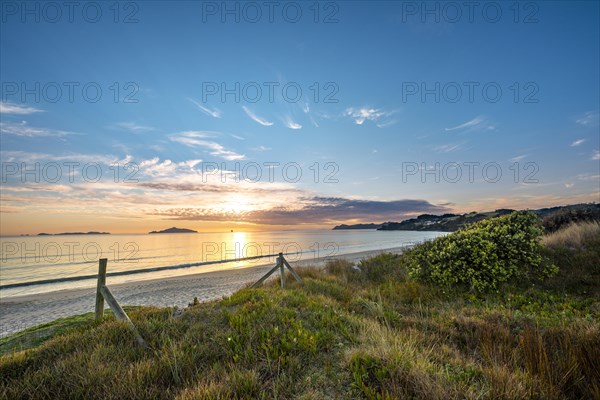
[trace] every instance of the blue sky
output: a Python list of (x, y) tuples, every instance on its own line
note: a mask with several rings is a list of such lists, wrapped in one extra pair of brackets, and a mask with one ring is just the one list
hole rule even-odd
[[(217, 230), (229, 228), (260, 229), (301, 226), (326, 227), (342, 222), (398, 220), (425, 212), (460, 212), (501, 208), (531, 208), (600, 200), (599, 3), (594, 1), (548, 2), (482, 2), (470, 12), (462, 3), (426, 2), (279, 2), (270, 22), (266, 2), (227, 2), (233, 13), (222, 15), (222, 2), (149, 2), (81, 3), (69, 20), (67, 5), (58, 1), (61, 17), (41, 2), (20, 3), (2, 2), (1, 44), (2, 106), (2, 235), (93, 228), (133, 233), (173, 225)], [(60, 181), (21, 175), (21, 168), (51, 168), (55, 161), (63, 168)], [(263, 176), (258, 182), (234, 180), (236, 169), (247, 172), (258, 164)], [(104, 173), (98, 183), (83, 178), (85, 163), (101, 164)], [(135, 183), (112, 178), (110, 164), (125, 172), (135, 171)], [(282, 172), (286, 163), (303, 174), (297, 182)], [(63, 162), (77, 163), (70, 182)], [(422, 172), (423, 167), (439, 171), (440, 179)], [(255, 5), (261, 9), (261, 18), (254, 19)], [(423, 12), (424, 4), (439, 15)], [(93, 24), (96, 9), (103, 14)], [(103, 95), (93, 103), (98, 87)], [(212, 173), (215, 162), (223, 171)], [(264, 163), (280, 163), (271, 170)], [(231, 90), (223, 99), (222, 87)], [(302, 17), (292, 23), (298, 9)], [(273, 171), (273, 183), (266, 178)]]

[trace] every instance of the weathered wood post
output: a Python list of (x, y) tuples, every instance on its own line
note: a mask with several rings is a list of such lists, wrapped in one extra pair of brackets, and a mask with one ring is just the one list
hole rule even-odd
[(114, 297), (107, 286), (102, 286), (100, 289), (101, 293), (106, 300), (110, 307), (114, 311), (115, 317), (119, 320), (125, 321), (130, 328), (135, 334), (138, 345), (143, 348), (147, 348), (147, 345), (145, 341), (141, 336), (139, 332), (133, 323)]
[(286, 259), (282, 256), (282, 260), (284, 265), (286, 266), (297, 281), (298, 282), (301, 284), (303, 284), (303, 280), (302, 279), (291, 266)]
[(106, 300), (109, 306), (113, 311), (114, 314), (117, 319), (125, 321), (134, 332), (138, 345), (145, 349), (148, 348), (147, 344), (141, 336), (139, 332), (112, 294), (106, 284), (107, 258), (99, 259), (99, 267), (96, 296), (95, 315), (96, 320), (102, 319), (104, 314), (104, 300)]
[(283, 253), (279, 253), (277, 260), (277, 266), (278, 264), (280, 268), (281, 280), (281, 288), (285, 288), (285, 268), (283, 260)]
[(279, 257), (277, 257), (276, 265), (274, 267), (255, 283), (250, 287), (254, 288), (260, 286), (266, 279), (279, 269), (280, 269), (280, 265), (279, 261), (280, 261)]
[(285, 268), (289, 269), (293, 277), (301, 284), (303, 284), (303, 280), (301, 278), (291, 266), (285, 258), (284, 259), (283, 253), (279, 253), (277, 259), (275, 267), (274, 267), (255, 283), (251, 287), (253, 288), (257, 287), (263, 283), (266, 279), (278, 270), (280, 271), (281, 277), (281, 287), (284, 288), (285, 286)]
[(101, 290), (102, 287), (105, 286), (106, 280), (107, 258), (103, 258), (99, 260), (99, 268), (97, 286), (96, 297), (95, 312), (95, 316), (96, 320), (102, 319), (104, 314), (104, 297)]

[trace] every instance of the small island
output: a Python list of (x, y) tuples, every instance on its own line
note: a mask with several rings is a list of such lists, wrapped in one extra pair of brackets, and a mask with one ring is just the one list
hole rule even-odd
[(153, 231), (149, 232), (149, 234), (153, 234), (170, 233), (197, 233), (197, 231), (189, 229), (184, 228), (180, 228), (173, 227), (159, 231)]
[(38, 236), (49, 236), (70, 235), (100, 235), (111, 234), (108, 232), (103, 232), (91, 231), (89, 232), (66, 232), (53, 234), (49, 233), (38, 233), (37, 237)]

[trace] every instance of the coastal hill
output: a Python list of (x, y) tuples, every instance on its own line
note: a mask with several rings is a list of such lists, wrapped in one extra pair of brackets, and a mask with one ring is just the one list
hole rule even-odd
[(381, 224), (373, 224), (339, 225), (332, 230), (358, 229), (372, 229), (388, 231), (393, 230), (420, 231), (430, 231), (453, 232), (467, 224), (494, 217), (509, 214), (513, 210), (495, 210), (497, 211), (480, 213), (475, 212), (464, 214), (445, 214), (441, 215), (423, 214), (415, 218), (404, 220), (400, 222), (385, 222)]
[(477, 222), (486, 219), (509, 214), (514, 210), (503, 209), (490, 212), (479, 213), (475, 212), (460, 215), (454, 214), (445, 214), (440, 216), (436, 215), (426, 214), (421, 215), (416, 218), (405, 220), (401, 222), (386, 222), (377, 230), (399, 230), (422, 231), (430, 231), (453, 232), (468, 224)]
[(382, 225), (383, 224), (368, 223), (366, 224), (356, 224), (350, 225), (342, 224), (334, 227), (333, 230), (347, 230), (368, 229), (379, 229)]
[(184, 228), (180, 228), (173, 227), (159, 231), (153, 231), (149, 232), (149, 234), (153, 234), (172, 233), (197, 233), (197, 231), (189, 229)]
[[(441, 215), (423, 214), (415, 218), (404, 220), (400, 222), (386, 222), (382, 224), (372, 224), (338, 225), (332, 230), (357, 229), (396, 230), (419, 231), (429, 231), (452, 232), (465, 226), (485, 219), (492, 218), (508, 214), (514, 211), (510, 209), (498, 209), (498, 210), (487, 212), (474, 212), (463, 214), (452, 214), (450, 213)], [(593, 220), (600, 220), (600, 204), (577, 204), (573, 205), (561, 206), (531, 210), (542, 218), (542, 224), (547, 232), (552, 232), (571, 222), (577, 222)]]

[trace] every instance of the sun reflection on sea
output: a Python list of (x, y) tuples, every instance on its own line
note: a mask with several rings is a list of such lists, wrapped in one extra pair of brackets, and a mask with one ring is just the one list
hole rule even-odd
[[(240, 259), (251, 256), (247, 254), (249, 248), (253, 247), (248, 245), (247, 232), (233, 232), (231, 239), (231, 243), (228, 243), (227, 249), (234, 249), (233, 253), (235, 254), (234, 259)], [(249, 261), (237, 261), (235, 265), (237, 267), (245, 267), (249, 265)], [(230, 257), (229, 253), (227, 257)]]

